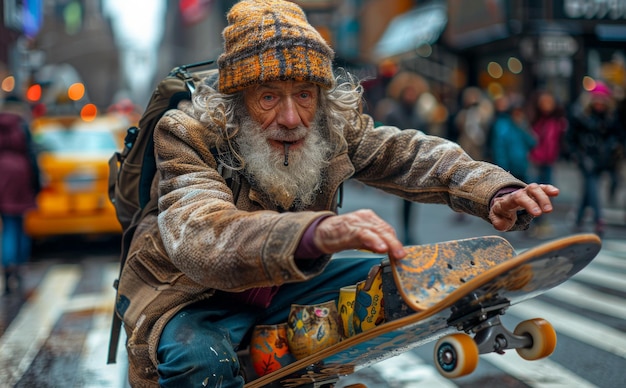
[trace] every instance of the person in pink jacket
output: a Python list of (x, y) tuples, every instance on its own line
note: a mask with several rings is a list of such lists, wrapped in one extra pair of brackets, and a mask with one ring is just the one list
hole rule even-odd
[[(561, 156), (562, 151), (561, 149), (568, 126), (568, 121), (565, 109), (558, 101), (552, 92), (545, 90), (539, 90), (531, 99), (530, 121), (532, 131), (537, 141), (537, 143), (529, 153), (529, 158), (536, 170), (536, 181), (540, 183), (549, 184), (553, 184), (553, 170), (555, 164)], [(531, 232), (537, 237), (546, 238), (552, 236), (552, 228), (546, 217), (540, 218)]]

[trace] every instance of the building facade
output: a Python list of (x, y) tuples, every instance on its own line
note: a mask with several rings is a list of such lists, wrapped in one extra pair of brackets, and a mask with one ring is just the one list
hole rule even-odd
[[(390, 61), (422, 75), (446, 101), (452, 104), (461, 89), (476, 85), (494, 94), (503, 89), (526, 95), (536, 88), (550, 88), (567, 104), (581, 91), (583, 76), (606, 79), (618, 90), (624, 89), (626, 25), (626, 0), (402, 0), (390, 2), (386, 0), (294, 0), (305, 9), (310, 21), (336, 49), (337, 64), (352, 69), (365, 78), (377, 76), (381, 63)], [(19, 82), (31, 83), (44, 66), (70, 64), (86, 84), (90, 100), (104, 108), (114, 101), (120, 90), (128, 89), (131, 77), (140, 75), (123, 69), (120, 45), (115, 38), (110, 15), (103, 14), (105, 0), (47, 0), (23, 2), (16, 0), (3, 0), (0, 46), (0, 71), (17, 73)], [(164, 0), (166, 9), (157, 55), (145, 65), (155, 68), (145, 84), (152, 85), (177, 65), (217, 58), (222, 50), (221, 32), (225, 24), (225, 13), (237, 0), (206, 0), (190, 1)], [(41, 5), (41, 16), (36, 28), (24, 26), (16, 15), (16, 9), (25, 3)], [(138, 106), (146, 106), (151, 87), (145, 87), (134, 96)], [(382, 53), (378, 48), (382, 41), (388, 48), (391, 41), (399, 51)], [(139, 23), (143, 15), (136, 15)]]

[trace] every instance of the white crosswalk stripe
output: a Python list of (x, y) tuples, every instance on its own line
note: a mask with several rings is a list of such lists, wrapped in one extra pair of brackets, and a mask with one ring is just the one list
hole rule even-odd
[(125, 347), (121, 345), (118, 349), (118, 364), (106, 364), (106, 352), (102, 352), (108, 348), (110, 327), (111, 323), (115, 293), (111, 286), (118, 273), (119, 270), (117, 265), (107, 265), (103, 277), (103, 284), (102, 297), (99, 304), (94, 304), (91, 306), (98, 306), (93, 317), (93, 328), (90, 332), (85, 342), (85, 347), (82, 353), (81, 360), (85, 360), (83, 367), (91, 377), (83, 388), (110, 388), (123, 387), (125, 382), (126, 376), (125, 369), (126, 365), (123, 361), (125, 358)]
[(38, 287), (38, 291), (34, 297), (24, 305), (20, 313), (14, 320), (0, 339), (0, 380), (8, 387), (12, 387), (22, 376), (28, 368), (43, 344), (50, 334), (53, 326), (62, 314), (62, 308), (79, 279), (80, 274), (76, 266), (69, 265), (53, 267), (42, 284)]
[(518, 356), (515, 351), (508, 351), (503, 355), (492, 353), (481, 356), (481, 361), (487, 361), (497, 367), (531, 387), (538, 388), (568, 388), (572, 387), (581, 388), (590, 388), (596, 386), (549, 359), (545, 359), (540, 361), (527, 361)]
[(567, 282), (546, 293), (547, 296), (569, 304), (573, 306), (583, 306), (587, 309), (603, 314), (626, 320), (626, 305), (622, 297), (608, 295), (585, 285), (573, 281)]
[(389, 382), (401, 383), (404, 388), (417, 387), (427, 387), (438, 388), (457, 387), (451, 381), (439, 375), (431, 365), (420, 358), (410, 353), (406, 353), (398, 357), (386, 360), (380, 363), (373, 365), (374, 369), (379, 372), (384, 379)]
[(620, 252), (600, 252), (602, 253), (593, 260), (592, 266), (605, 266), (612, 269), (616, 271), (626, 271), (626, 252), (621, 252), (622, 257), (618, 255)]
[(622, 293), (626, 293), (626, 278), (622, 273), (594, 267), (590, 267), (576, 275), (573, 279), (591, 283), (617, 291)]
[(530, 300), (510, 308), (509, 313), (529, 319), (536, 317), (541, 317), (550, 322), (558, 333), (563, 334), (626, 359), (626, 334), (623, 332), (588, 318), (567, 311), (546, 303), (535, 300)]

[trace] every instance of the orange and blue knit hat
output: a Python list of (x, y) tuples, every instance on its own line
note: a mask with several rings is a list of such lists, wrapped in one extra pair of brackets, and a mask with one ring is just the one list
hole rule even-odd
[(229, 25), (223, 30), (224, 46), (224, 53), (218, 58), (219, 76), (218, 90), (223, 93), (233, 93), (254, 85), (275, 81), (294, 80), (314, 83), (329, 89), (335, 84), (332, 69), (333, 51), (318, 32), (308, 22), (302, 9), (294, 3), (286, 0), (243, 0), (233, 6), (227, 16)]

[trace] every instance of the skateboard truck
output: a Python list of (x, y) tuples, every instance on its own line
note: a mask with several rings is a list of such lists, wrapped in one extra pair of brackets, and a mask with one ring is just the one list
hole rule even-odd
[[(549, 356), (554, 350), (556, 346), (556, 334), (552, 326), (546, 321), (539, 318), (523, 321), (511, 332), (502, 324), (501, 317), (510, 305), (510, 300), (494, 295), (487, 299), (479, 297), (479, 293), (472, 293), (458, 303), (451, 307), (452, 314), (448, 321), (448, 325), (466, 333), (457, 333), (443, 337), (436, 343), (434, 356), (437, 368), (442, 375), (449, 378), (454, 378), (466, 375), (472, 372), (478, 363), (478, 354), (494, 353), (503, 354), (506, 349), (514, 349), (523, 358), (529, 360), (535, 360)], [(473, 338), (468, 334), (474, 333)]]
[[(487, 301), (481, 301), (475, 292), (465, 298), (461, 303), (452, 307), (453, 313), (448, 322), (450, 326), (456, 327), (459, 331), (463, 331), (467, 333), (474, 333), (474, 338), (480, 354), (484, 354), (494, 352), (501, 354), (507, 349), (529, 348), (533, 345), (531, 337), (526, 335), (517, 335), (509, 330), (502, 324), (501, 317), (510, 305), (510, 301), (504, 298), (497, 298)], [(466, 308), (458, 308), (459, 305)]]
[(471, 330), (475, 333), (474, 340), (477, 345), (480, 354), (495, 352), (499, 354), (504, 354), (504, 350), (509, 349), (529, 348), (533, 346), (533, 341), (531, 337), (527, 335), (517, 335), (510, 331), (502, 325), (500, 315), (496, 315), (488, 319), (476, 327)]

